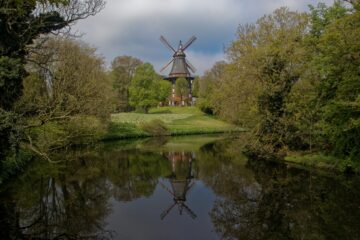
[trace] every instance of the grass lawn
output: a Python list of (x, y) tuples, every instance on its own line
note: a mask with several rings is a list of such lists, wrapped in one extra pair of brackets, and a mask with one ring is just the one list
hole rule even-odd
[(220, 120), (212, 116), (205, 114), (195, 107), (162, 107), (150, 109), (148, 114), (130, 112), (132, 113), (123, 113), (113, 114), (111, 120), (112, 122), (108, 133), (105, 137), (105, 139), (119, 139), (123, 138), (146, 137), (151, 135), (140, 128), (141, 124), (145, 122), (149, 122), (155, 119), (159, 119), (163, 121), (169, 130), (169, 135), (181, 135), (200, 134), (219, 133), (239, 131), (244, 131), (242, 129), (233, 125)]

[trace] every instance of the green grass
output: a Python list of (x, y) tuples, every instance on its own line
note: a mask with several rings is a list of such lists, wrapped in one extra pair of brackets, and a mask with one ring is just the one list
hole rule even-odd
[(225, 138), (222, 134), (212, 134), (210, 135), (188, 135), (169, 137), (145, 138), (130, 139), (126, 139), (119, 141), (110, 141), (106, 142), (104, 146), (108, 149), (125, 150), (129, 150), (138, 149), (146, 151), (171, 152), (180, 152), (184, 151), (189, 152), (196, 152), (200, 150), (200, 148), (206, 144), (214, 142)]
[[(211, 143), (220, 140), (224, 138), (225, 137), (219, 134), (214, 134), (216, 135), (195, 135), (191, 136), (187, 135), (180, 136), (176, 136), (169, 138), (165, 138), (165, 140), (162, 145), (156, 146), (148, 143), (152, 140), (142, 142), (142, 143), (138, 145), (143, 149), (148, 149), (153, 151), (156, 149), (157, 151), (164, 152), (177, 152), (175, 151), (181, 152), (185, 150), (185, 151), (190, 152), (197, 152), (203, 146), (209, 143)], [(158, 140), (154, 139), (157, 144)]]
[(134, 138), (139, 137), (147, 137), (152, 135), (142, 130), (140, 126), (145, 122), (149, 122), (155, 119), (159, 119), (164, 122), (169, 131), (169, 135), (181, 135), (202, 134), (221, 133), (228, 132), (243, 131), (243, 129), (239, 128), (234, 125), (227, 123), (209, 115), (207, 115), (195, 107), (163, 107), (150, 109), (149, 114), (137, 113), (132, 112), (130, 113), (120, 113), (112, 115), (111, 123), (108, 134), (104, 138), (105, 140), (114, 139)]
[(359, 163), (344, 159), (340, 159), (336, 157), (319, 153), (309, 154), (305, 154), (293, 153), (286, 157), (285, 156), (285, 161), (305, 166), (310, 166), (319, 169), (329, 170), (339, 172), (354, 172), (358, 174), (360, 173), (360, 165)]

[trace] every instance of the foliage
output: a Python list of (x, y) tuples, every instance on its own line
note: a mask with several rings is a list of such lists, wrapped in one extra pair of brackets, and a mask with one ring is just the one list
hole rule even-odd
[(23, 130), (22, 125), (18, 124), (22, 121), (21, 120), (19, 115), (15, 113), (3, 110), (4, 109), (0, 108), (0, 135), (8, 137), (1, 137), (0, 140), (0, 176), (3, 169), (3, 164), (2, 160), (6, 158), (7, 155), (11, 155), (8, 157), (13, 157), (17, 153), (19, 148), (18, 143), (22, 137), (22, 132)]
[(234, 41), (228, 49), (228, 55), (231, 62), (223, 71), (223, 80), (217, 85), (213, 100), (215, 112), (229, 120), (240, 124), (244, 126), (253, 127), (259, 143), (270, 152), (277, 151), (289, 142), (291, 137), (291, 123), (287, 122), (286, 100), (294, 84), (298, 81), (303, 70), (305, 52), (302, 47), (303, 40), (307, 32), (308, 22), (307, 15), (290, 11), (285, 8), (274, 10), (273, 14), (262, 17), (254, 24), (240, 26), (238, 30), (238, 39)]
[[(198, 85), (198, 95), (197, 106), (204, 112), (208, 114), (214, 114), (215, 111), (220, 109), (218, 108), (216, 109), (217, 104), (220, 104), (221, 100), (216, 98), (221, 96), (216, 96), (216, 87), (222, 83), (219, 83), (225, 79), (223, 77), (224, 73), (224, 69), (226, 64), (223, 60), (219, 62), (215, 63), (213, 67), (209, 70), (205, 72), (203, 76), (199, 80)], [(218, 110), (217, 114), (225, 118), (222, 113)], [(230, 119), (226, 119), (230, 121)]]
[(17, 103), (16, 110), (27, 115), (38, 115), (44, 122), (53, 118), (64, 118), (78, 114), (90, 115), (94, 115), (104, 119), (108, 117), (111, 110), (111, 104), (112, 92), (110, 83), (106, 75), (102, 59), (96, 55), (96, 50), (83, 43), (68, 39), (59, 39), (50, 39), (44, 46), (41, 54), (34, 54), (29, 57), (35, 61), (46, 62), (42, 66), (34, 65), (29, 66), (31, 74), (24, 82), (25, 89), (23, 98)]
[(318, 46), (320, 54), (313, 59), (317, 62), (316, 68), (323, 74), (318, 88), (319, 100), (322, 106), (322, 122), (325, 135), (333, 147), (333, 151), (336, 155), (343, 156), (348, 156), (354, 160), (360, 158), (360, 143), (358, 137), (360, 133), (360, 79), (359, 72), (360, 58), (359, 54), (360, 50), (360, 45), (358, 38), (360, 31), (360, 11), (344, 16), (328, 26), (320, 37)]
[(144, 122), (140, 124), (140, 128), (146, 132), (153, 136), (161, 136), (168, 135), (168, 129), (166, 125), (162, 120), (158, 119), (154, 119), (149, 122)]
[(24, 93), (13, 109), (27, 117), (27, 124), (25, 133), (26, 137), (24, 141), (28, 143), (30, 148), (38, 152), (46, 153), (50, 150), (55, 149), (69, 145), (90, 143), (99, 139), (103, 135), (106, 130), (105, 126), (112, 110), (112, 97), (113, 95), (111, 83), (106, 75), (102, 59), (98, 57), (94, 49), (81, 42), (69, 39), (55, 38), (48, 40), (41, 50), (29, 56), (34, 62), (42, 62), (42, 65), (30, 64), (28, 66), (30, 74), (24, 81)]
[(170, 82), (165, 80), (159, 80), (158, 83), (158, 97), (159, 101), (164, 102), (162, 103), (166, 102), (171, 94), (172, 86)]
[[(123, 139), (140, 138), (149, 137), (150, 135), (135, 124), (130, 122), (115, 122), (115, 121), (110, 123), (108, 127), (107, 132), (102, 138), (104, 140), (114, 140)], [(126, 114), (128, 113), (123, 113)]]
[[(213, 67), (209, 70), (205, 72), (203, 76), (197, 80), (195, 87), (195, 92), (198, 97), (197, 102), (197, 106), (204, 112), (208, 114), (214, 114), (214, 109), (216, 104), (219, 103), (214, 94), (216, 90), (217, 85), (215, 84), (219, 84), (223, 80), (224, 70), (226, 64), (223, 60), (219, 62), (215, 63)], [(223, 116), (222, 114), (218, 112), (219, 116)], [(226, 97), (234, 95), (232, 93)]]
[(176, 78), (175, 89), (176, 95), (180, 97), (181, 104), (182, 106), (184, 105), (183, 100), (188, 96), (190, 92), (189, 81), (187, 79), (183, 78), (178, 78), (177, 80)]
[[(76, 21), (95, 14), (103, 8), (104, 4), (104, 0), (82, 0), (78, 1), (68, 0), (8, 0), (1, 2), (0, 11), (0, 120), (0, 137), (1, 141), (0, 152), (1, 161), (10, 148), (17, 149), (19, 145), (19, 141), (23, 138), (24, 122), (22, 118), (23, 113), (15, 113), (13, 107), (16, 101), (22, 96), (23, 86), (23, 81), (27, 74), (25, 67), (28, 53), (36, 51), (39, 46), (33, 42), (41, 35), (44, 36), (49, 33), (59, 33), (61, 29), (68, 27)], [(13, 150), (12, 154), (17, 154)]]
[[(223, 65), (218, 74), (207, 72), (199, 82), (199, 97), (198, 106), (211, 109), (219, 116), (227, 120), (252, 129), (256, 136), (251, 143), (249, 149), (262, 155), (271, 154), (284, 157), (290, 150), (300, 150), (321, 151), (334, 154), (342, 159), (359, 160), (360, 154), (358, 137), (360, 133), (359, 122), (360, 81), (359, 76), (359, 57), (360, 47), (358, 39), (360, 26), (360, 21), (357, 1), (351, 1), (354, 8), (347, 8), (340, 1), (336, 1), (329, 7), (322, 3), (317, 6), (310, 6), (310, 14), (293, 12), (285, 8), (276, 9), (272, 14), (262, 17), (254, 24), (242, 25), (238, 28), (237, 39), (231, 43), (227, 51), (229, 62)], [(207, 83), (205, 96), (201, 96), (201, 82)], [(220, 81), (210, 81), (211, 77)]]
[(0, 56), (0, 92), (2, 93), (0, 97), (0, 108), (10, 110), (15, 99), (18, 99), (21, 93), (22, 89), (21, 80), (26, 76), (26, 72), (21, 61), (21, 59), (17, 58), (12, 58), (5, 56)]
[(73, 145), (81, 145), (93, 143), (99, 140), (106, 132), (106, 125), (100, 119), (95, 116), (89, 115), (88, 116), (84, 115), (78, 115), (69, 119), (69, 120), (64, 127), (64, 129), (68, 134), (67, 138), (69, 138), (69, 142)]
[(198, 97), (199, 95), (199, 86), (200, 88), (199, 84), (200, 78), (199, 76), (196, 76), (193, 81), (192, 89), (192, 93), (193, 97)]
[(111, 76), (113, 83), (114, 88), (116, 92), (116, 109), (119, 111), (125, 111), (129, 110), (129, 86), (133, 77), (134, 77), (135, 71), (138, 66), (142, 64), (142, 61), (136, 58), (129, 56), (118, 56), (112, 61), (111, 68)]
[(155, 106), (159, 103), (160, 99), (158, 92), (159, 86), (160, 77), (156, 73), (153, 67), (150, 63), (146, 63), (137, 67), (135, 74), (130, 84), (129, 89), (129, 101), (130, 105), (146, 113), (148, 112), (149, 108)]
[(0, 103), (0, 107), (8, 111), (11, 110), (14, 103), (22, 94), (22, 81), (26, 74), (24, 66), (27, 53), (28, 44), (32, 44), (39, 35), (48, 33), (59, 30), (67, 26), (75, 21), (97, 13), (103, 6), (103, 0), (77, 1), (66, 1), (62, 0), (40, 1), (34, 0), (30, 1), (18, 0), (10, 0), (0, 6), (0, 57), (0, 90), (1, 94)]

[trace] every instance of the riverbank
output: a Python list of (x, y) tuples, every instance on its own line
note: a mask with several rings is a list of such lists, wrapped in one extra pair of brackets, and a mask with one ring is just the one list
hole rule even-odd
[(150, 137), (155, 135), (143, 129), (144, 123), (149, 123), (155, 120), (160, 120), (165, 126), (167, 130), (166, 135), (170, 136), (204, 134), (223, 133), (240, 132), (245, 130), (232, 124), (227, 123), (212, 116), (204, 113), (195, 107), (162, 107), (160, 108), (156, 108), (150, 109), (149, 114), (131, 112), (129, 113), (124, 113), (112, 114), (111, 121), (108, 132), (103, 138), (103, 140), (111, 140), (133, 138)]
[(284, 158), (285, 163), (286, 162), (304, 166), (328, 171), (346, 173), (354, 173), (358, 175), (360, 174), (360, 163), (359, 163), (345, 159), (338, 158), (330, 155), (326, 155), (322, 153), (317, 152), (313, 153), (296, 152), (292, 152)]

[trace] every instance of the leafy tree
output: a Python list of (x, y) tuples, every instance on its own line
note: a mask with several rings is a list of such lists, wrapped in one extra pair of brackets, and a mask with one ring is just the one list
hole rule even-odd
[(254, 24), (240, 26), (238, 30), (238, 38), (232, 43), (227, 52), (230, 64), (225, 71), (224, 79), (216, 88), (216, 111), (231, 119), (242, 118), (243, 112), (248, 120), (254, 115), (259, 123), (255, 131), (258, 137), (259, 148), (272, 152), (276, 152), (286, 145), (290, 127), (286, 114), (286, 100), (294, 84), (299, 80), (304, 64), (304, 51), (302, 47), (302, 43), (308, 28), (308, 20), (307, 15), (289, 11), (286, 7), (275, 10), (272, 14), (261, 18)]
[(358, 11), (348, 14), (328, 25), (319, 39), (318, 48), (320, 54), (314, 57), (318, 71), (322, 73), (318, 89), (318, 97), (322, 107), (322, 122), (325, 135), (333, 147), (333, 151), (336, 155), (347, 156), (354, 160), (358, 160), (360, 156), (360, 143), (358, 137), (360, 133), (360, 78), (359, 73), (360, 57), (358, 53), (360, 52), (360, 45), (358, 39), (360, 32), (360, 12)]
[(224, 61), (220, 61), (216, 63), (215, 63), (213, 67), (209, 70), (205, 72), (203, 76), (199, 79), (198, 95), (197, 106), (204, 112), (209, 114), (213, 114), (214, 112), (214, 108), (217, 102), (217, 98), (213, 95), (216, 90), (216, 85), (222, 80), (224, 76), (226, 63)]
[(129, 110), (129, 86), (134, 75), (137, 67), (142, 64), (142, 61), (136, 58), (129, 56), (119, 56), (114, 59), (112, 63), (111, 77), (117, 94), (117, 109), (121, 111)]
[[(327, 6), (323, 3), (320, 3), (316, 6), (310, 6), (309, 20), (310, 24), (309, 32), (306, 36), (303, 43), (306, 54), (303, 56), (305, 64), (299, 80), (295, 84), (290, 93), (286, 104), (288, 121), (292, 123), (292, 128), (296, 131), (292, 131), (290, 144), (293, 148), (305, 150), (321, 149), (324, 146), (328, 145), (323, 128), (319, 122), (322, 118), (322, 107), (328, 100), (328, 96), (335, 94), (331, 89), (331, 84), (324, 84), (319, 80), (325, 77), (324, 72), (319, 69), (320, 62), (318, 58), (322, 55), (319, 43), (328, 26), (333, 24), (340, 19), (350, 13), (350, 9), (346, 9), (340, 1), (335, 1), (332, 6)], [(325, 91), (328, 88), (327, 94), (320, 93)]]
[[(24, 81), (24, 94), (17, 103), (14, 109), (18, 112), (28, 117), (25, 134), (31, 137), (32, 141), (25, 140), (23, 141), (29, 143), (31, 148), (41, 151), (47, 151), (50, 147), (59, 146), (76, 143), (83, 143), (97, 139), (104, 129), (104, 124), (109, 118), (112, 108), (112, 103), (113, 95), (111, 83), (106, 75), (103, 60), (96, 54), (96, 50), (81, 42), (69, 39), (55, 38), (49, 40), (43, 46), (41, 54), (35, 53), (28, 57), (35, 62), (48, 62), (40, 67), (36, 64), (28, 65), (30, 74)], [(39, 130), (46, 130), (44, 133)]]
[(193, 81), (192, 90), (192, 94), (194, 97), (198, 97), (199, 95), (199, 86), (200, 88), (199, 84), (200, 86), (199, 80), (200, 82), (200, 77), (197, 76)]
[[(9, 147), (16, 144), (19, 139), (13, 133), (20, 129), (21, 123), (13, 120), (19, 118), (12, 110), (13, 104), (22, 96), (23, 80), (27, 73), (25, 69), (26, 57), (28, 52), (28, 48), (38, 36), (52, 32), (57, 32), (61, 29), (68, 27), (76, 21), (97, 13), (104, 5), (104, 0), (39, 0), (8, 0), (6, 1), (1, 1), (0, 10), (0, 110), (0, 117), (1, 121), (0, 132), (1, 145), (0, 150), (0, 159), (4, 155)], [(6, 122), (11, 119), (13, 122)]]
[(79, 1), (65, 0), (50, 0), (46, 1), (32, 0), (10, 0), (3, 2), (0, 8), (0, 47), (1, 65), (0, 69), (2, 69), (0, 90), (1, 94), (0, 103), (0, 107), (6, 110), (10, 110), (15, 101), (21, 96), (22, 86), (22, 79), (26, 76), (26, 72), (24, 68), (25, 58), (27, 51), (27, 46), (32, 43), (40, 34), (44, 34), (59, 30), (71, 24), (77, 20), (87, 17), (96, 13), (102, 8), (104, 4), (102, 0)]
[(145, 63), (137, 67), (135, 74), (130, 84), (129, 89), (129, 101), (130, 105), (137, 108), (137, 110), (144, 111), (146, 114), (151, 106), (156, 106), (159, 102), (158, 82), (160, 78), (150, 63)]
[[(360, 63), (358, 54), (360, 47), (357, 40), (359, 33), (359, 8), (358, 1), (350, 1), (354, 8), (347, 8), (340, 1), (336, 1), (333, 6), (328, 7), (322, 3), (315, 7), (310, 5), (310, 14), (292, 12), (284, 8), (278, 9), (272, 14), (261, 18), (254, 24), (240, 26), (238, 30), (238, 37), (230, 46), (227, 51), (229, 63), (223, 70), (221, 76), (221, 81), (217, 82), (211, 91), (206, 91), (210, 98), (210, 104), (216, 113), (228, 120), (247, 126), (259, 126), (254, 128), (257, 138), (253, 146), (267, 153), (286, 153), (287, 148), (300, 149), (310, 149), (314, 146), (318, 149), (322, 149), (342, 157), (347, 157), (352, 160), (360, 158), (359, 142), (357, 137), (360, 133), (359, 123), (359, 95), (360, 83), (358, 67)], [(201, 100), (201, 81), (199, 95)]]
[(159, 101), (164, 102), (166, 102), (171, 94), (172, 86), (170, 82), (165, 80), (159, 80), (158, 82), (157, 80), (158, 88), (158, 97)]
[(177, 96), (180, 96), (181, 105), (184, 105), (184, 101), (183, 103), (184, 98), (188, 97), (190, 92), (189, 85), (189, 83), (187, 79), (183, 78), (179, 78), (177, 79), (176, 80), (175, 87), (175, 91)]
[(34, 62), (48, 62), (40, 67), (36, 64), (28, 64), (31, 75), (25, 79), (25, 89), (23, 97), (16, 105), (16, 111), (20, 112), (29, 116), (37, 116), (45, 123), (49, 121), (53, 118), (58, 119), (62, 119), (79, 114), (82, 115), (93, 115), (105, 119), (109, 117), (109, 113), (111, 109), (111, 101), (112, 95), (110, 82), (106, 75), (103, 61), (97, 54), (95, 49), (82, 42), (70, 39), (52, 38), (43, 46), (41, 54), (34, 53), (28, 57)]

